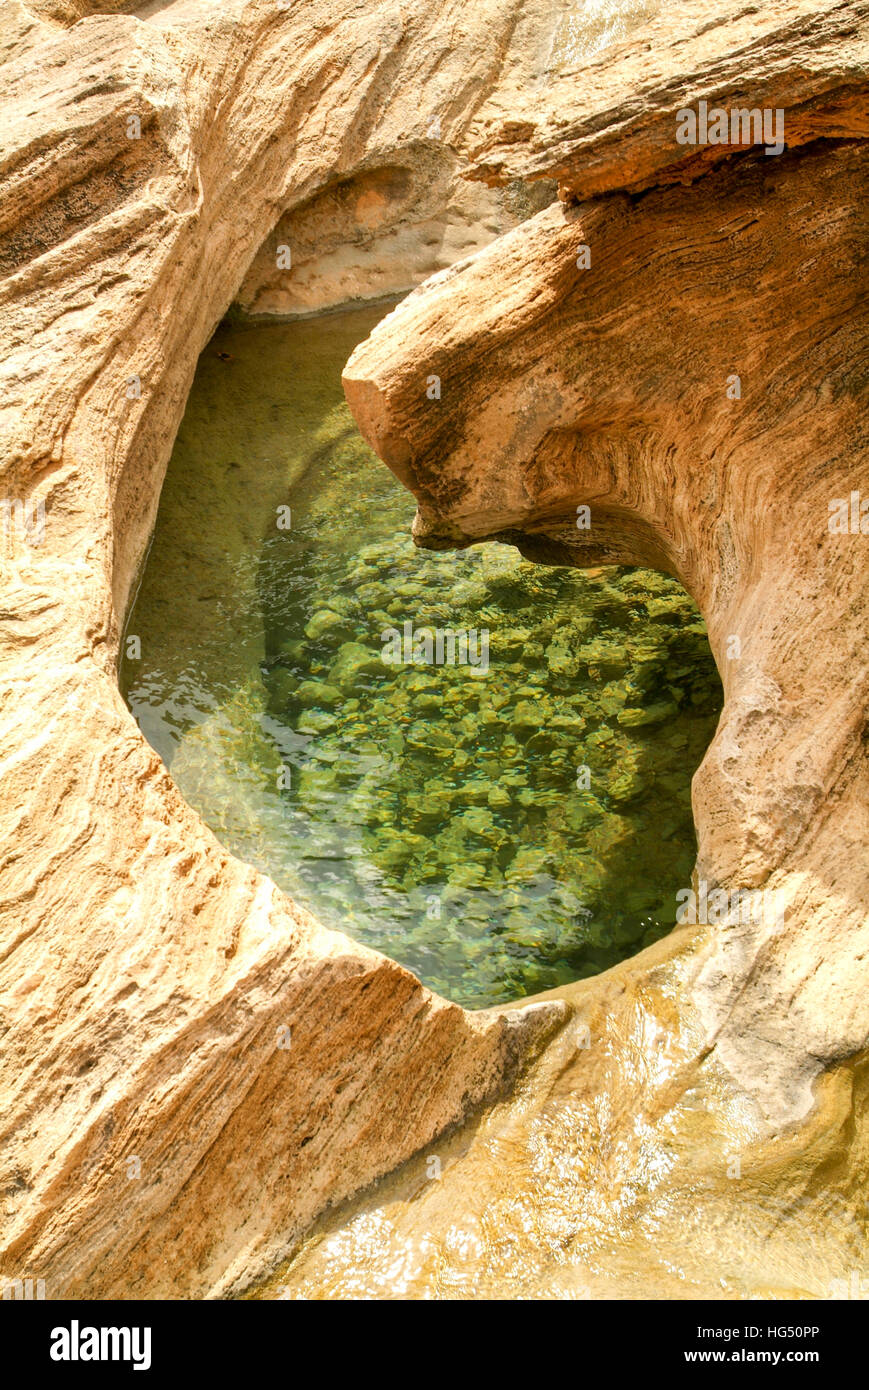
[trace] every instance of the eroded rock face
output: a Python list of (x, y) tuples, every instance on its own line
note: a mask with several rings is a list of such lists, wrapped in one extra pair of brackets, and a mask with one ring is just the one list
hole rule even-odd
[[(491, 189), (462, 177), (463, 161), (450, 150), (431, 141), (401, 150), (401, 162), (361, 169), (357, 174), (323, 190), (302, 206), (284, 215), (253, 261), (235, 298), (239, 308), (249, 315), (280, 314), (283, 318), (312, 313), (352, 301), (376, 300), (403, 293), (484, 246), (554, 200), (556, 186), (549, 181), (527, 185), (518, 180), (506, 188)], [(283, 259), (292, 258), (292, 276), (278, 266), (283, 248)]]
[(520, 86), (502, 86), (483, 104), (468, 135), (468, 148), (475, 162), (474, 177), (496, 185), (508, 178), (559, 178), (565, 197), (585, 198), (620, 189), (636, 193), (653, 186), (694, 180), (733, 150), (731, 144), (676, 142), (677, 112), (705, 102), (708, 109), (783, 111), (786, 143), (791, 150), (817, 139), (867, 139), (869, 129), (865, 101), (866, 64), (869, 59), (869, 30), (865, 0), (772, 0), (762, 5), (743, 3), (723, 8), (716, 0), (688, 0), (678, 6), (659, 5), (629, 44), (588, 57), (574, 68), (565, 65), (555, 76), (544, 103), (535, 102)]
[[(860, 260), (866, 199), (862, 6), (792, 4), (753, 9), (704, 28), (710, 4), (680, 6), (678, 38), (663, 12), (629, 59), (604, 54), (539, 115), (519, 103), (481, 150), (478, 173), (490, 179), (522, 171), (560, 177), (563, 201), (407, 298), (353, 354), (344, 375), (347, 398), (368, 441), (418, 497), (417, 540), (423, 546), (446, 547), (488, 538), (512, 541), (530, 558), (563, 564), (636, 563), (659, 566), (680, 577), (706, 617), (726, 696), (718, 733), (695, 778), (693, 793), (699, 844), (697, 875), (712, 893), (764, 889), (778, 904), (764, 924), (723, 912), (693, 975), (690, 997), (704, 1023), (703, 1042), (774, 1128), (806, 1118), (820, 1070), (865, 1048), (869, 1040), (866, 709), (867, 683), (866, 522), (839, 534), (835, 499), (869, 499), (865, 426), (866, 318)], [(746, 104), (781, 106), (795, 145), (777, 157), (720, 145), (692, 153), (675, 141), (677, 109), (705, 96), (719, 105)], [(646, 83), (630, 93), (634, 64)]]
[(328, 197), (327, 189), (401, 163), (400, 147), (425, 144), (428, 111), (443, 111), (443, 141), (456, 142), (505, 69), (533, 66), (543, 34), (532, 27), (542, 11), (511, 2), (307, 6), (179, 0), (132, 14), (71, 2), (8, 9), (3, 34), (5, 104), (0, 125), (2, 375), (2, 716), (2, 1110), (2, 1276), (44, 1278), (48, 1296), (186, 1296), (227, 1291), (265, 1265), (326, 1204), (365, 1185), (501, 1088), (566, 1011), (561, 1003), (507, 1015), (472, 1015), (433, 996), (396, 964), (322, 929), (258, 874), (229, 856), (183, 801), (122, 703), (114, 676), (124, 613), (155, 515), (162, 477), (198, 355), (281, 216)]
[[(186, 1296), (233, 1291), (268, 1266), (319, 1211), (395, 1166), (504, 1085), (564, 1015), (564, 1002), (475, 1017), (433, 996), (400, 967), (321, 928), (256, 873), (228, 856), (183, 801), (121, 702), (114, 677), (121, 629), (197, 356), (241, 286), (247, 307), (298, 312), (355, 289), (368, 293), (360, 266), (317, 242), (347, 225), (381, 257), (394, 228), (415, 252), (407, 285), (428, 268), (425, 236), (448, 224), (391, 181), (425, 165), (451, 189), (473, 147), (484, 184), (558, 175), (567, 197), (612, 192), (604, 202), (552, 209), (418, 292), (355, 359), (347, 390), (371, 438), (418, 494), (428, 543), (451, 543), (498, 532), (541, 559), (635, 558), (676, 570), (704, 607), (729, 696), (724, 723), (696, 782), (702, 868), (712, 883), (780, 883), (789, 903), (784, 933), (711, 929), (688, 956), (680, 936), (631, 966), (631, 986), (646, 1004), (654, 965), (657, 1017), (680, 1061), (670, 1080), (656, 1066), (656, 1037), (616, 1002), (621, 980), (583, 987), (609, 1066), (594, 1072), (614, 1087), (625, 1057), (640, 1077), (617, 1112), (625, 1134), (659, 1122), (673, 1096), (686, 1101), (685, 1162), (700, 1143), (688, 1113), (696, 1102), (739, 1117), (747, 1095), (768, 1127), (805, 1114), (817, 1069), (865, 1043), (865, 752), (860, 741), (865, 642), (859, 537), (826, 533), (826, 499), (859, 488), (854, 371), (861, 350), (851, 297), (859, 129), (853, 99), (859, 5), (780, 3), (721, 16), (713, 4), (640, 5), (631, 47), (584, 55), (563, 101), (546, 95), (564, 25), (543, 0), (301, 6), (184, 0), (133, 7), (87, 0), (14, 0), (0, 26), (6, 104), (0, 118), (0, 326), (5, 344), (0, 400), (3, 482), (0, 751), (3, 762), (0, 990), (3, 1220), (0, 1274), (45, 1279), (49, 1296)], [(776, 97), (822, 113), (827, 144), (710, 173), (659, 154), (675, 104), (720, 88), (677, 78), (711, 63), (745, 75), (781, 30)], [(851, 1122), (843, 1069), (826, 1074), (836, 1101), (810, 1160), (821, 1171)], [(456, 193), (473, 247), (503, 224), (484, 225), (499, 192)], [(300, 285), (275, 281), (269, 258), (287, 228), (302, 250)], [(445, 363), (440, 414), (425, 407), (425, 377)], [(596, 526), (584, 546), (571, 511), (588, 499)], [(551, 158), (552, 121), (573, 108), (563, 149)], [(854, 1144), (840, 1186), (847, 1199), (863, 1155)], [(721, 375), (743, 372), (742, 400), (727, 401)], [(788, 70), (789, 25), (811, 35)], [(576, 272), (576, 242), (592, 244), (592, 270)], [(721, 656), (734, 631), (744, 643), (738, 664)], [(441, 144), (431, 143), (428, 118), (441, 113)], [(799, 116), (807, 142), (820, 130)]]
[(819, 1077), (812, 1113), (795, 1129), (764, 1134), (751, 1098), (739, 1090), (714, 1052), (703, 1052), (703, 1022), (690, 1005), (691, 978), (705, 947), (704, 932), (683, 928), (612, 970), (559, 991), (575, 1009), (574, 1019), (548, 1046), (529, 1076), (471, 1127), (436, 1143), (374, 1189), (320, 1220), (291, 1262), (257, 1293), (264, 1298), (395, 1297), (396, 1269), (406, 1298), (613, 1299), (815, 1299), (858, 1297), (867, 1255), (865, 1180), (867, 1164), (866, 1059), (845, 1063)]

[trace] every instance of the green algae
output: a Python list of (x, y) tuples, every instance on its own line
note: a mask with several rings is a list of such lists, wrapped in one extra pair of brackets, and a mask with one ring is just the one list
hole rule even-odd
[[(364, 444), (341, 397), (340, 371), (351, 350), (384, 312), (370, 308), (289, 325), (221, 328), (201, 360), (164, 486), (153, 544), (127, 631), (141, 637), (141, 660), (124, 662), (121, 681), (131, 708), (186, 797), (229, 849), (266, 871), (324, 922), (390, 954), (443, 994), (471, 1007), (487, 1006), (594, 974), (659, 938), (675, 924), (675, 890), (689, 881), (695, 853), (689, 782), (712, 735), (721, 705), (720, 686), (698, 611), (676, 582), (658, 573), (609, 567), (593, 573), (532, 565), (508, 547), (491, 543), (462, 553), (420, 553), (409, 539), (414, 502)], [(489, 630), (489, 669), (485, 674), (466, 665), (384, 665), (381, 632), (403, 625)]]

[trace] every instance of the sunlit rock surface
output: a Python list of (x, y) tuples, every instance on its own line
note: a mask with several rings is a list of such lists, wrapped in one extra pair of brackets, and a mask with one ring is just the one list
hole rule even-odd
[(825, 1074), (817, 1084), (815, 1109), (800, 1127), (770, 1136), (752, 1099), (738, 1090), (704, 1042), (703, 1025), (689, 1003), (692, 973), (703, 950), (703, 936), (682, 930), (599, 978), (562, 989), (576, 1013), (516, 1093), (454, 1136), (431, 1146), (375, 1189), (322, 1220), (291, 1262), (252, 1294), (263, 1298), (816, 1299), (854, 1297), (866, 1270), (866, 1064), (854, 1061)]
[(4, 10), (0, 176), (2, 183), (0, 430), (4, 509), (0, 660), (2, 664), (2, 1073), (0, 1275), (44, 1278), (47, 1296), (199, 1295), (227, 1290), (275, 1258), (324, 1205), (371, 1182), (503, 1086), (565, 1010), (548, 1006), (515, 1018), (471, 1014), (428, 993), (408, 971), (322, 928), (256, 872), (227, 854), (187, 805), (125, 708), (115, 682), (120, 630), (154, 519), (165, 466), (199, 354), (282, 215), (369, 169), (395, 165), (398, 147), (427, 146), (429, 113), (442, 114), (441, 144), (456, 143), (505, 70), (542, 71), (554, 29), (543, 5), (445, 3), (309, 5), (181, 0), (132, 13), (95, 13), (102, 6), (63, 1)]
[[(561, 201), (403, 301), (355, 352), (343, 374), (347, 398), (367, 439), (418, 498), (417, 542), (438, 550), (489, 538), (512, 542), (529, 558), (560, 564), (637, 563), (656, 565), (682, 579), (706, 620), (726, 694), (719, 730), (693, 782), (699, 852), (693, 891), (713, 901), (683, 963), (669, 1027), (689, 1049), (667, 1084), (668, 1105), (716, 1113), (726, 1104), (752, 1117), (735, 1150), (759, 1169), (798, 1134), (823, 1168), (866, 1181), (863, 1140), (846, 1140), (823, 1106), (849, 1113), (853, 1066), (869, 1039), (867, 841), (869, 830), (865, 733), (869, 476), (864, 428), (866, 325), (861, 258), (865, 232), (864, 7), (775, 5), (701, 27), (714, 6), (680, 6), (678, 39), (670, 11), (644, 29), (633, 58), (654, 72), (654, 87), (624, 95), (625, 67), (607, 53), (583, 70), (589, 81), (563, 85), (542, 111), (511, 104), (503, 163), (480, 145), (478, 174), (494, 180), (518, 171), (559, 177)], [(771, 159), (762, 148), (715, 147), (693, 153), (675, 140), (678, 107), (707, 98), (727, 107), (754, 91), (784, 108), (793, 145)], [(830, 1178), (797, 1213), (813, 1231), (833, 1197), (865, 1231), (865, 1204)], [(772, 1196), (789, 1210), (806, 1177), (797, 1150), (776, 1173)], [(599, 1022), (599, 1049), (622, 1057), (619, 1025), (608, 1014)], [(605, 1104), (626, 1104), (638, 1125), (650, 1097), (625, 1098), (609, 1079)], [(768, 1293), (760, 1245), (742, 1292)], [(706, 1124), (693, 1130), (691, 1165), (709, 1161)], [(695, 1290), (712, 1297), (711, 1266), (695, 1267)], [(748, 891), (766, 894), (759, 917), (743, 907)], [(670, 1198), (686, 1180), (673, 1171)], [(684, 76), (688, 52), (699, 75)], [(587, 995), (612, 988), (608, 976)]]
[[(0, 395), (4, 520), (0, 634), (3, 879), (0, 984), (3, 1221), (0, 1275), (45, 1278), (48, 1296), (193, 1296), (238, 1290), (271, 1266), (320, 1211), (400, 1164), (510, 1080), (563, 1015), (563, 1002), (516, 1015), (471, 1015), (429, 994), (407, 971), (323, 928), (219, 846), (182, 798), (122, 704), (115, 676), (122, 623), (155, 516), (163, 473), (199, 354), (282, 217), (313, 208), (311, 228), (338, 186), (366, 193), (368, 172), (401, 167), (400, 148), (427, 140), (433, 110), (459, 169), (475, 149), (483, 183), (558, 177), (568, 199), (614, 190), (612, 199), (547, 211), (419, 292), (354, 364), (355, 407), (378, 448), (419, 493), (428, 540), (445, 543), (506, 528), (536, 558), (563, 557), (573, 503), (598, 504), (604, 550), (579, 549), (576, 559), (625, 558), (676, 569), (705, 612), (729, 703), (695, 789), (702, 871), (712, 883), (781, 886), (788, 905), (784, 932), (709, 930), (680, 962), (659, 1021), (676, 1070), (662, 1100), (685, 1111), (682, 1170), (702, 1170), (725, 1111), (748, 1109), (746, 1167), (770, 1145), (773, 1198), (793, 1204), (803, 1176), (821, 1195), (793, 1218), (810, 1232), (865, 1180), (855, 1053), (866, 1044), (865, 553), (860, 536), (826, 532), (828, 500), (869, 486), (856, 432), (862, 339), (852, 295), (862, 130), (852, 96), (862, 76), (862, 5), (785, 2), (728, 12), (712, 2), (640, 8), (640, 28), (616, 5), (589, 49), (570, 35), (565, 11), (507, 0), (275, 6), (264, 0), (176, 0), (131, 13), (78, 0), (10, 4), (2, 17)], [(669, 144), (677, 105), (736, 94), (737, 74), (745, 92), (794, 110), (795, 148), (776, 161), (754, 154), (707, 172)], [(652, 1038), (619, 1023), (611, 977), (583, 986), (602, 1056), (617, 1056), (594, 1090), (630, 1134), (658, 1104)], [(296, 310), (328, 302), (328, 268), (314, 260), (289, 304), (268, 280), (272, 307)], [(587, 1165), (579, 1213), (592, 1224), (611, 1180)], [(449, 380), (437, 416), (418, 413), (427, 374)], [(481, 244), (488, 215), (462, 198), (469, 248)], [(685, 1239), (676, 1195), (655, 1242)], [(696, 1291), (716, 1293), (714, 1269), (692, 1256)], [(591, 279), (576, 280), (576, 244), (592, 244)], [(545, 1229), (560, 1219), (545, 1185), (535, 1219)], [(553, 158), (551, 118), (578, 113)], [(368, 292), (358, 263), (337, 294)], [(552, 97), (562, 53), (578, 69)], [(820, 1289), (839, 1255), (811, 1272), (808, 1292)], [(724, 396), (725, 377), (742, 372), (740, 403)], [(692, 1126), (691, 1086), (712, 1118)], [(723, 659), (733, 631), (743, 639), (740, 662)], [(413, 278), (429, 268), (415, 230)], [(652, 1147), (639, 1173), (666, 1174)], [(781, 1281), (760, 1264), (755, 1289)], [(428, 1222), (448, 1230), (446, 1204)], [(723, 71), (719, 84), (684, 76)]]

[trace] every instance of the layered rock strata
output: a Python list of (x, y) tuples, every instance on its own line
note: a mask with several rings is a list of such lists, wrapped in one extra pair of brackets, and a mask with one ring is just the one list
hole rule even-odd
[[(559, 82), (544, 112), (517, 94), (508, 118), (482, 113), (475, 136), (479, 177), (558, 176), (562, 201), (407, 298), (353, 355), (344, 375), (346, 395), (365, 436), (418, 499), (417, 541), (438, 548), (494, 539), (515, 543), (528, 558), (557, 564), (636, 563), (660, 567), (680, 578), (704, 614), (726, 694), (720, 726), (692, 786), (699, 847), (695, 889), (714, 895), (709, 946), (690, 993), (706, 1024), (704, 1042), (775, 1127), (806, 1117), (820, 1070), (865, 1048), (869, 1039), (867, 994), (869, 789), (866, 754), (869, 474), (866, 445), (865, 146), (866, 6), (792, 4), (746, 9), (728, 21), (690, 27), (714, 6), (682, 6), (678, 28), (663, 12), (621, 62), (605, 54), (583, 71), (583, 83)], [(787, 149), (771, 158), (763, 148), (717, 144), (693, 149), (677, 142), (678, 111), (775, 104), (784, 111)], [(770, 909), (755, 923), (735, 895), (763, 889)]]
[[(827, 531), (827, 501), (869, 487), (856, 419), (861, 341), (853, 294), (865, 5), (784, 2), (727, 12), (694, 0), (671, 12), (647, 4), (627, 45), (584, 54), (573, 73), (550, 68), (556, 27), (549, 4), (386, 3), (360, 7), (182, 0), (141, 9), (75, 0), (16, 0), (3, 14), (4, 106), (0, 116), (3, 531), (0, 742), (3, 770), (0, 989), (4, 1278), (45, 1278), (48, 1296), (200, 1296), (231, 1292), (268, 1265), (317, 1212), (392, 1168), (500, 1089), (564, 1013), (560, 1000), (511, 1014), (473, 1016), (430, 995), (402, 968), (319, 927), (261, 876), (227, 855), (182, 799), (122, 704), (114, 677), (124, 615), (154, 520), (163, 473), (199, 352), (237, 293), (248, 308), (300, 311), (396, 281), (317, 260), (318, 231), (334, 218), (421, 247), (450, 223), (391, 172), (435, 165), (446, 190), (476, 151), (478, 179), (494, 188), (494, 204), (457, 194), (472, 247), (523, 212), (497, 192), (527, 178), (559, 177), (567, 200), (419, 290), (354, 359), (347, 391), (369, 436), (420, 497), (422, 537), (441, 545), (501, 534), (541, 560), (639, 559), (677, 572), (705, 611), (728, 695), (723, 723), (695, 784), (701, 870), (711, 884), (781, 886), (788, 904), (784, 930), (714, 929), (700, 966), (663, 1012), (671, 1033), (692, 1008), (705, 1026), (691, 1072), (702, 1092), (705, 1057), (776, 1127), (807, 1115), (817, 1072), (865, 1045), (865, 628), (861, 536)], [(685, 150), (671, 141), (673, 110), (706, 98), (754, 105), (769, 98), (790, 113), (791, 148), (780, 159)], [(301, 285), (275, 281), (270, 260), (280, 221), (310, 251)], [(653, 1053), (602, 1006), (602, 1046)], [(593, 523), (585, 544), (572, 521), (587, 502)], [(619, 1109), (632, 1124), (644, 1102), (632, 1091)], [(424, 386), (432, 373), (445, 384), (435, 411)], [(591, 268), (577, 270), (578, 245), (591, 246)], [(421, 250), (407, 284), (432, 265)]]
[[(133, 14), (94, 13), (101, 6), (66, 3), (8, 7), (3, 19), (4, 97), (0, 119), (2, 399), (2, 754), (2, 1094), (0, 1275), (44, 1280), (48, 1296), (198, 1296), (223, 1292), (266, 1263), (325, 1205), (370, 1182), (502, 1087), (565, 1009), (533, 1007), (520, 1016), (472, 1015), (432, 995), (398, 965), (322, 929), (257, 873), (228, 855), (185, 803), (124, 707), (115, 673), (124, 615), (156, 512), (166, 462), (199, 354), (279, 219), (345, 181), (405, 159), (404, 149), (455, 144), (506, 66), (533, 67), (537, 44), (523, 41), (521, 7), (512, 3), (319, 5), (180, 0)], [(426, 133), (430, 110), (442, 114), (441, 143)]]

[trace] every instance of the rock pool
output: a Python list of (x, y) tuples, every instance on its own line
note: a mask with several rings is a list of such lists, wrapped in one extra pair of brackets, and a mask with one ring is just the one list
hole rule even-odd
[[(187, 799), (230, 850), (262, 869), (324, 922), (390, 954), (447, 997), (474, 1008), (497, 1004), (595, 974), (662, 936), (674, 925), (677, 889), (689, 883), (695, 852), (689, 784), (713, 733), (723, 697), (702, 620), (679, 583), (655, 572), (621, 568), (582, 571), (536, 566), (499, 543), (443, 555), (417, 551), (409, 537), (415, 502), (364, 444), (343, 401), (339, 375), (348, 355), (385, 312), (377, 306), (283, 325), (222, 325), (202, 356), (164, 485), (154, 537), (127, 628), (121, 684), (131, 709)], [(382, 633), (409, 623), (418, 628), (487, 631), (488, 671), (458, 664), (384, 664)]]

